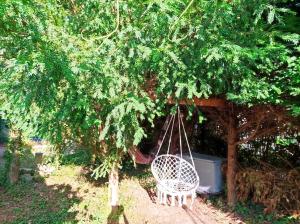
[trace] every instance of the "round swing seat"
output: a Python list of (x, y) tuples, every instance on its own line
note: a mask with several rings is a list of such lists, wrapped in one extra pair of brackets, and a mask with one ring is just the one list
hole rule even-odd
[(164, 191), (172, 194), (183, 195), (187, 194), (190, 192), (194, 192), (197, 188), (199, 184), (199, 178), (197, 173), (194, 167), (187, 161), (182, 158), (175, 155), (165, 154), (156, 157), (152, 162), (151, 166), (151, 170), (156, 181), (158, 186)]

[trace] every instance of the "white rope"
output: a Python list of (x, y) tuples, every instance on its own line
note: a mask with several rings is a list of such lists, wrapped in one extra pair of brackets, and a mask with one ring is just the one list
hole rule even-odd
[[(179, 145), (180, 149), (180, 157), (182, 160), (182, 147), (181, 134), (180, 119), (181, 114), (180, 112), (180, 108), (179, 105), (177, 109), (178, 111), (178, 121), (179, 137), (179, 141), (180, 147)], [(182, 178), (181, 177), (182, 163), (182, 162), (181, 160), (179, 166), (179, 171), (178, 176), (179, 174), (178, 179)]]
[(167, 152), (167, 156), (169, 153), (171, 143), (171, 141), (173, 134), (174, 123), (175, 119), (175, 115), (171, 115), (173, 116), (173, 121), (171, 130), (170, 135), (168, 147)]
[(182, 147), (181, 134), (180, 119), (180, 109), (178, 105), (178, 122), (179, 132), (179, 136), (180, 150), (180, 155), (182, 159)]
[(162, 140), (160, 144), (159, 148), (155, 156), (156, 158), (157, 156), (158, 155), (160, 151), (165, 138), (168, 132), (170, 124), (171, 124), (172, 120), (174, 117), (174, 115), (172, 115), (169, 122), (166, 130)]
[(187, 136), (185, 128), (183, 124), (182, 118), (180, 117), (181, 122), (183, 129), (184, 133), (188, 148), (192, 163), (192, 164), (195, 169), (195, 166), (191, 151)]
[[(170, 134), (169, 142), (167, 152), (166, 156), (167, 155), (169, 155), (169, 153), (171, 142), (172, 137), (173, 133), (174, 123), (175, 119), (175, 115), (172, 115), (173, 120)], [(164, 165), (163, 170), (165, 170), (168, 162), (170, 158), (167, 158), (167, 159)], [(168, 175), (167, 173), (166, 175)]]

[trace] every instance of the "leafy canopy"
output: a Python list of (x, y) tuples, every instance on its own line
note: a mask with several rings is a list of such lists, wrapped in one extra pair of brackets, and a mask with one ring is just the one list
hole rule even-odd
[[(140, 124), (145, 121), (150, 122), (162, 113), (166, 99), (171, 95), (176, 99), (184, 98), (219, 96), (237, 103), (248, 104), (272, 103), (287, 106), (296, 115), (300, 115), (300, 87), (299, 30), (299, 17), (283, 6), (282, 1), (260, 0), (247, 0), (217, 1), (205, 0), (199, 1), (175, 0), (117, 0), (113, 1), (99, 0), (22, 0), (3, 0), (0, 7), (0, 69), (1, 109), (16, 127), (43, 135), (55, 143), (61, 143), (66, 138), (88, 137), (100, 145), (98, 150), (107, 155), (107, 165), (118, 159), (133, 145), (137, 145), (146, 134)], [(154, 80), (157, 99), (153, 100), (148, 96), (148, 80)], [(289, 21), (294, 21), (294, 27), (285, 26)]]

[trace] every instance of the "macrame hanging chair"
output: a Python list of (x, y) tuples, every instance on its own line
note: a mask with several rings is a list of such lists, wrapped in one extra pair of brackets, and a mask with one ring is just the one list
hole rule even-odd
[[(171, 195), (171, 205), (174, 206), (175, 204), (175, 198), (177, 197), (179, 207), (187, 203), (187, 197), (191, 196), (192, 200), (191, 205), (191, 209), (196, 195), (196, 190), (199, 185), (199, 177), (196, 171), (193, 159), (186, 132), (183, 124), (182, 117), (180, 112), (180, 108), (178, 106), (177, 110), (177, 114), (171, 115), (164, 135), (161, 143), (160, 144), (155, 157), (151, 164), (151, 170), (153, 175), (156, 180), (157, 184), (157, 191), (158, 199), (161, 204), (167, 204), (167, 197)], [(175, 119), (179, 119), (178, 120), (179, 144), (180, 154), (176, 155), (170, 155), (170, 148), (173, 134)], [(182, 129), (183, 130), (189, 153), (191, 163), (184, 159), (183, 160), (183, 155), (181, 133)], [(167, 152), (168, 153), (159, 155), (161, 149), (168, 132), (170, 128), (170, 131)]]

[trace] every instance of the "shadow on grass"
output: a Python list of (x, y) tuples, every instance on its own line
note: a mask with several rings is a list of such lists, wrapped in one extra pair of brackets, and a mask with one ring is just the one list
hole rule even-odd
[(63, 184), (61, 185), (54, 185), (48, 186), (40, 176), (37, 182), (18, 182), (17, 184), (4, 188), (0, 189), (0, 223), (7, 224), (15, 224), (32, 223), (36, 224), (43, 223), (55, 223), (59, 224), (66, 223), (77, 223), (76, 218), (77, 212), (72, 211), (72, 207), (79, 203), (82, 199), (78, 197), (76, 192), (72, 190), (71, 186)]
[(129, 224), (128, 220), (124, 212), (124, 207), (121, 205), (119, 206), (112, 207), (111, 213), (109, 215), (107, 219), (107, 224), (118, 224), (120, 223), (120, 219), (123, 219), (123, 222), (121, 223), (128, 224)]
[(107, 185), (108, 181), (108, 177), (106, 177), (102, 178), (102, 177), (97, 179), (97, 180), (92, 176), (93, 170), (88, 166), (83, 166), (80, 173), (80, 178), (82, 178), (85, 182), (89, 182), (91, 184), (95, 187), (102, 187), (106, 185)]
[[(119, 172), (119, 182), (122, 182), (122, 180), (130, 178), (137, 178), (139, 181), (142, 187), (146, 189), (149, 189), (154, 186), (153, 184), (154, 178), (153, 180), (151, 179), (152, 175), (150, 171), (150, 166), (148, 165), (143, 165), (137, 164), (136, 167), (133, 164), (132, 160), (129, 158), (128, 162), (124, 165), (124, 163), (122, 168)], [(87, 166), (83, 166), (80, 176), (86, 181), (97, 187), (101, 187), (108, 183), (108, 177), (102, 177), (97, 179), (97, 180), (92, 176), (93, 170), (90, 165), (85, 165)]]

